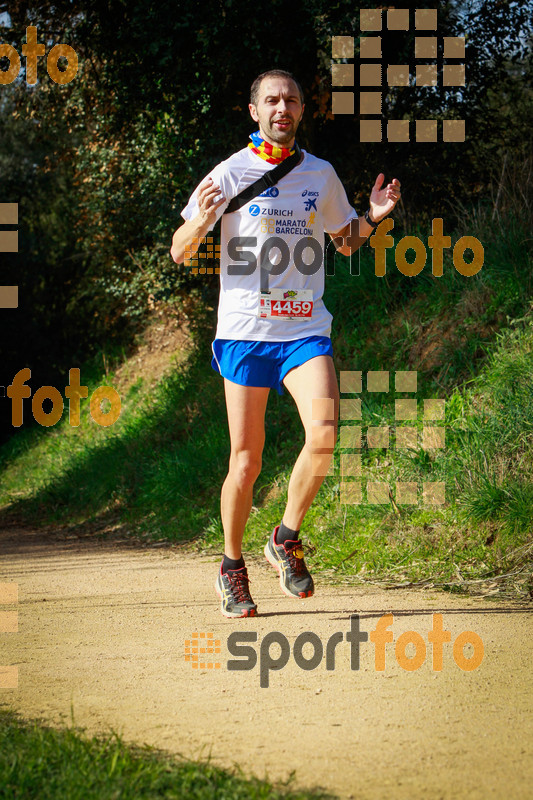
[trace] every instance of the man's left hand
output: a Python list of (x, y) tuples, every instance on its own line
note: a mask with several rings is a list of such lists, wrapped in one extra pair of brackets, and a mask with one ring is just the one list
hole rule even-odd
[(396, 179), (382, 188), (385, 177), (384, 173), (380, 173), (377, 178), (370, 196), (370, 210), (372, 219), (376, 222), (380, 222), (384, 218), (392, 211), (401, 196), (400, 189), (400, 182)]

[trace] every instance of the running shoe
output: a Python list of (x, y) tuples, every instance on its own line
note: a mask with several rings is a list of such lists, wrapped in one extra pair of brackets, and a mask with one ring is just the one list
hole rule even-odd
[(226, 617), (232, 618), (241, 617), (249, 617), (257, 615), (257, 607), (251, 597), (249, 590), (249, 582), (246, 567), (234, 570), (229, 570), (225, 573), (222, 573), (222, 564), (218, 576), (215, 586), (217, 593), (221, 599), (221, 613)]
[(312, 597), (314, 591), (314, 585), (313, 580), (305, 564), (302, 544), (301, 540), (294, 541), (290, 540), (278, 545), (275, 538), (279, 527), (278, 525), (272, 533), (265, 547), (264, 552), (268, 561), (279, 573), (281, 590), (289, 597), (302, 598)]

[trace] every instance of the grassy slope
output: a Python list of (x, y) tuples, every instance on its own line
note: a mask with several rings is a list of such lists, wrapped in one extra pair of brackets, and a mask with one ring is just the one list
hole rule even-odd
[(146, 798), (212, 800), (304, 800), (333, 797), (317, 791), (292, 791), (286, 786), (275, 786), (265, 781), (249, 779), (235, 771), (225, 770), (206, 762), (185, 761), (148, 747), (127, 746), (118, 735), (85, 736), (82, 730), (73, 728), (53, 729), (37, 721), (25, 722), (11, 711), (0, 710), (0, 798), (35, 800), (130, 800)]
[[(387, 370), (391, 376), (390, 393), (363, 393), (363, 425), (395, 427), (393, 399), (410, 396), (392, 391), (395, 370), (417, 370), (419, 409), (423, 398), (446, 398), (446, 446), (445, 451), (362, 449), (364, 481), (433, 481), (446, 482), (445, 506), (425, 505), (420, 490), (418, 506), (383, 504), (342, 505), (339, 501), (339, 446), (335, 455), (336, 473), (326, 478), (302, 530), (309, 546), (311, 567), (342, 577), (406, 582), (427, 581), (440, 586), (527, 595), (530, 590), (530, 521), (533, 517), (532, 462), (533, 377), (530, 266), (524, 248), (524, 233), (507, 228), (505, 237), (488, 229), (476, 233), (485, 246), (485, 267), (474, 277), (464, 278), (445, 260), (443, 278), (433, 278), (429, 265), (414, 279), (397, 272), (390, 252), (388, 274), (383, 279), (374, 276), (373, 253), (365, 247), (359, 276), (351, 276), (345, 264), (327, 282), (326, 304), (335, 317), (333, 333), (337, 370)], [(229, 447), (220, 380), (209, 367), (209, 335), (201, 341), (185, 367), (160, 382), (155, 392), (144, 389), (141, 378), (128, 392), (120, 419), (109, 429), (98, 428), (85, 411), (80, 428), (70, 428), (66, 418), (53, 428), (21, 431), (0, 453), (5, 468), (0, 492), (0, 503), (12, 502), (11, 510), (35, 521), (82, 522), (120, 518), (129, 530), (144, 537), (194, 541), (200, 547), (221, 550), (222, 536), (218, 510), (220, 486), (226, 469)], [(281, 516), (290, 469), (302, 442), (302, 432), (291, 400), (270, 393), (263, 472), (256, 486), (253, 512), (245, 535), (245, 549), (255, 552)], [(90, 368), (81, 372), (91, 391), (106, 380)], [(421, 412), (415, 426), (422, 432)]]

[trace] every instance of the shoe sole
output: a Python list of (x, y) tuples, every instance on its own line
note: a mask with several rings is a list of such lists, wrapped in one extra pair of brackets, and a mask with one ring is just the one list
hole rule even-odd
[(223, 600), (223, 596), (219, 588), (218, 581), (218, 577), (215, 583), (215, 589), (217, 594), (221, 600), (220, 610), (223, 616), (227, 618), (244, 618), (257, 616), (257, 609), (255, 608), (249, 610), (245, 610), (241, 613), (237, 612), (230, 612), (224, 609)]
[(279, 575), (280, 587), (283, 593), (287, 596), (294, 599), (304, 599), (312, 596), (315, 590), (310, 590), (307, 592), (300, 592), (296, 594), (292, 593), (285, 585), (283, 581), (283, 574), (278, 562), (272, 554), (269, 547), (269, 542), (267, 542), (264, 549), (264, 553), (267, 560), (272, 565)]

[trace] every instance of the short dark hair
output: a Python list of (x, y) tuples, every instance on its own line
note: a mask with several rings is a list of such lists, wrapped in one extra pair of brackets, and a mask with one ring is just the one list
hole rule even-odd
[(250, 103), (257, 106), (257, 102), (260, 88), (263, 79), (271, 77), (279, 77), (292, 80), (296, 85), (298, 89), (302, 105), (304, 105), (304, 96), (302, 88), (300, 84), (293, 74), (287, 71), (279, 69), (272, 69), (261, 74), (256, 78), (252, 84), (250, 92)]

